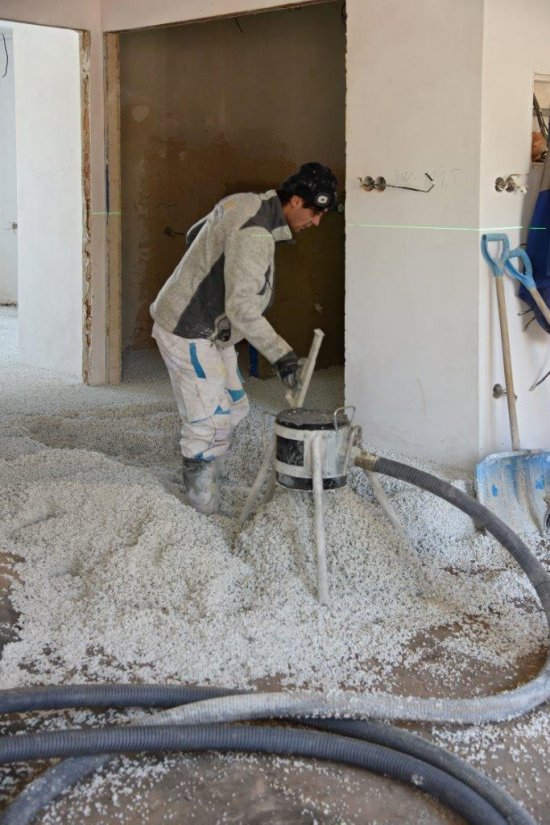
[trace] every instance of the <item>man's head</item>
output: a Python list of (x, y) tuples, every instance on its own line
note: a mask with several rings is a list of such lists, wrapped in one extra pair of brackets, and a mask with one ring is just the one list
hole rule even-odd
[(337, 197), (337, 179), (329, 168), (314, 162), (302, 165), (297, 173), (293, 175), (283, 182), (277, 192), (281, 201), (286, 220), (290, 228), (294, 233), (311, 226), (318, 226), (324, 213), (336, 207)]

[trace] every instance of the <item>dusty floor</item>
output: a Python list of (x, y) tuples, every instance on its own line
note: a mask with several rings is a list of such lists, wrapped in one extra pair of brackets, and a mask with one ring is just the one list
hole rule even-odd
[[(324, 823), (329, 824), (452, 823), (461, 821), (422, 794), (394, 782), (355, 770), (320, 763), (264, 757), (181, 756), (125, 758), (67, 794), (37, 820), (44, 823), (168, 823), (172, 822), (223, 823)], [(128, 496), (139, 474), (140, 495), (161, 495), (158, 506), (181, 508), (178, 478), (177, 421), (168, 380), (155, 353), (136, 353), (126, 365), (124, 385), (110, 388), (89, 388), (62, 377), (24, 367), (17, 362), (15, 310), (0, 308), (0, 454), (16, 472), (35, 474), (38, 492), (40, 488), (40, 466), (48, 463), (48, 472), (67, 473), (67, 456), (86, 462), (86, 451), (93, 450), (98, 471), (128, 485)], [(517, 685), (537, 671), (546, 655), (541, 638), (540, 610), (529, 596), (511, 588), (507, 596), (516, 600), (518, 626), (532, 627), (532, 638), (519, 646), (514, 636), (508, 646), (515, 651), (509, 662), (497, 654), (479, 659), (470, 645), (455, 646), (464, 637), (481, 642), (500, 619), (497, 609), (487, 613), (462, 609), (454, 623), (443, 618), (398, 643), (387, 636), (388, 650), (399, 651), (386, 661), (374, 655), (358, 664), (361, 679), (371, 670), (373, 683), (403, 695), (438, 696), (483, 694)], [(541, 824), (550, 823), (549, 742), (550, 720), (546, 706), (518, 720), (482, 728), (415, 724), (407, 727), (454, 751), (506, 787)], [(7, 646), (0, 668), (0, 685), (83, 680), (84, 668), (71, 676), (66, 660), (71, 651), (51, 650), (29, 662), (19, 649), (26, 643), (31, 656), (35, 649), (29, 640), (28, 615), (23, 625), (8, 596), (20, 577), (32, 574), (12, 550), (36, 538), (36, 524), (43, 524), (42, 542), (51, 541), (50, 527), (60, 520), (49, 491), (43, 513), (36, 501), (14, 515), (7, 508), (0, 515), (16, 519), (18, 542), (0, 547), (0, 641)], [(4, 732), (86, 726), (122, 718), (113, 714), (76, 713), (20, 716), (3, 720)], [(244, 494), (242, 486), (227, 484), (222, 511), (210, 538), (217, 548), (231, 537), (234, 513)], [(2, 770), (0, 793), (3, 806), (45, 765), (17, 765)], [(337, 406), (342, 391), (340, 374), (333, 370), (321, 379), (322, 391), (312, 386), (312, 406)], [(261, 446), (246, 454), (240, 445), (228, 463), (230, 475), (253, 478)], [(466, 562), (463, 554), (454, 569), (428, 546), (424, 561), (440, 564), (460, 599)], [(263, 689), (289, 684), (280, 671), (247, 680), (235, 662), (226, 663), (235, 684), (252, 683)], [(278, 387), (270, 382), (251, 382), (247, 389), (257, 408), (272, 410)], [(497, 580), (500, 568), (487, 563), (481, 548), (474, 574)], [(88, 661), (92, 679), (108, 678), (110, 664)], [(80, 475), (78, 483), (93, 498), (97, 477)], [(245, 422), (241, 445), (257, 437), (253, 427)], [(265, 516), (274, 520), (283, 499), (279, 498)], [(537, 546), (538, 557), (548, 562), (548, 546)], [(24, 581), (17, 591), (17, 605), (26, 599)], [(96, 533), (109, 529), (97, 514)], [(276, 537), (284, 559), (286, 535)], [(328, 671), (318, 677), (328, 685), (332, 674)], [(394, 490), (394, 501), (399, 504), (400, 490)], [(155, 672), (169, 674), (168, 664)], [(45, 624), (47, 604), (40, 607)], [(143, 678), (142, 671), (133, 671), (135, 678)]]

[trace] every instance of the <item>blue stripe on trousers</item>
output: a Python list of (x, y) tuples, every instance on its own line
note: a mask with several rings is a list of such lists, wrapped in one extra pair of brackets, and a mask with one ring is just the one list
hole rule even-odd
[(199, 360), (197, 352), (197, 347), (195, 343), (190, 343), (190, 359), (193, 367), (198, 378), (206, 379), (206, 375), (202, 366)]

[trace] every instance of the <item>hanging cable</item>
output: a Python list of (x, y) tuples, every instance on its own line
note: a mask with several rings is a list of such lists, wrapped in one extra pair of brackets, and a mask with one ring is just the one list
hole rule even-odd
[(6, 39), (5, 34), (2, 34), (3, 41), (5, 53), (5, 69), (2, 78), (6, 77), (8, 70), (9, 60), (9, 56), (7, 48)]
[(550, 369), (541, 379), (532, 384), (530, 388), (529, 387), (529, 391), (533, 391), (536, 387), (540, 386), (550, 375)]

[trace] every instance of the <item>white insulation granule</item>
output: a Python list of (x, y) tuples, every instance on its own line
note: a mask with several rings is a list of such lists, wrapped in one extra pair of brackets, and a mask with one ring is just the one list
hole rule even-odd
[[(0, 346), (2, 413), (0, 417), (0, 544), (17, 619), (0, 663), (0, 687), (91, 681), (215, 684), (230, 687), (377, 690), (444, 697), (494, 692), (517, 684), (523, 661), (542, 663), (548, 635), (541, 607), (530, 583), (508, 553), (451, 505), (400, 481), (379, 477), (409, 540), (404, 544), (386, 519), (362, 470), (351, 470), (348, 487), (324, 494), (330, 601), (325, 608), (317, 601), (312, 499), (308, 494), (278, 489), (273, 500), (260, 508), (236, 537), (236, 518), (258, 469), (274, 413), (285, 404), (278, 381), (247, 381), (253, 411), (237, 430), (226, 462), (220, 515), (208, 519), (182, 503), (177, 413), (163, 366), (155, 354), (137, 354), (121, 387), (92, 388), (16, 364), (14, 350)], [(540, 814), (549, 791), (532, 789), (548, 769), (548, 713), (544, 706), (524, 719), (481, 727), (434, 726), (430, 736), (495, 776)], [(115, 809), (141, 804), (141, 795), (163, 777), (174, 762), (149, 759), (140, 774), (134, 760), (104, 771), (79, 793), (83, 822), (99, 814), (96, 791), (107, 783), (116, 795)], [(331, 410), (342, 404), (341, 370), (316, 372), (308, 398), (308, 406)], [(41, 715), (24, 720), (35, 730), (102, 723), (97, 714), (73, 712), (61, 717)], [(526, 524), (525, 541), (546, 566), (549, 546)], [(423, 465), (471, 493), (472, 481), (465, 473)], [(3, 770), (2, 788), (9, 795), (13, 779)], [(60, 822), (53, 808), (45, 821)], [(121, 720), (106, 713), (105, 721)]]
[[(28, 433), (4, 437), (13, 447), (0, 462), (0, 537), (4, 550), (18, 558), (11, 599), (19, 618), (17, 639), (6, 646), (0, 676), (1, 687), (48, 682), (120, 680), (175, 681), (245, 687), (275, 676), (281, 685), (317, 688), (393, 689), (401, 668), (416, 668), (425, 650), (423, 642), (435, 628), (445, 629), (441, 642), (445, 658), (421, 666), (439, 677), (466, 658), (494, 667), (508, 666), (518, 657), (545, 645), (545, 621), (531, 586), (505, 551), (452, 505), (398, 481), (382, 479), (410, 542), (403, 544), (372, 495), (360, 470), (351, 472), (351, 486), (324, 494), (330, 601), (326, 608), (317, 602), (312, 496), (280, 489), (271, 503), (261, 507), (235, 541), (234, 520), (262, 456), (263, 412), (281, 395), (278, 383), (256, 384), (262, 400), (237, 432), (232, 452), (227, 456), (222, 515), (209, 519), (183, 504), (176, 480), (178, 471), (176, 417), (150, 405), (140, 411), (133, 403), (116, 410), (103, 409), (48, 417), (49, 432), (34, 417), (9, 421), (56, 445), (66, 439), (87, 448), (39, 447)], [(316, 389), (333, 407), (338, 405), (336, 370), (316, 375)], [(116, 459), (90, 448), (97, 442), (118, 453)], [(463, 489), (468, 482), (458, 479), (453, 482)]]

